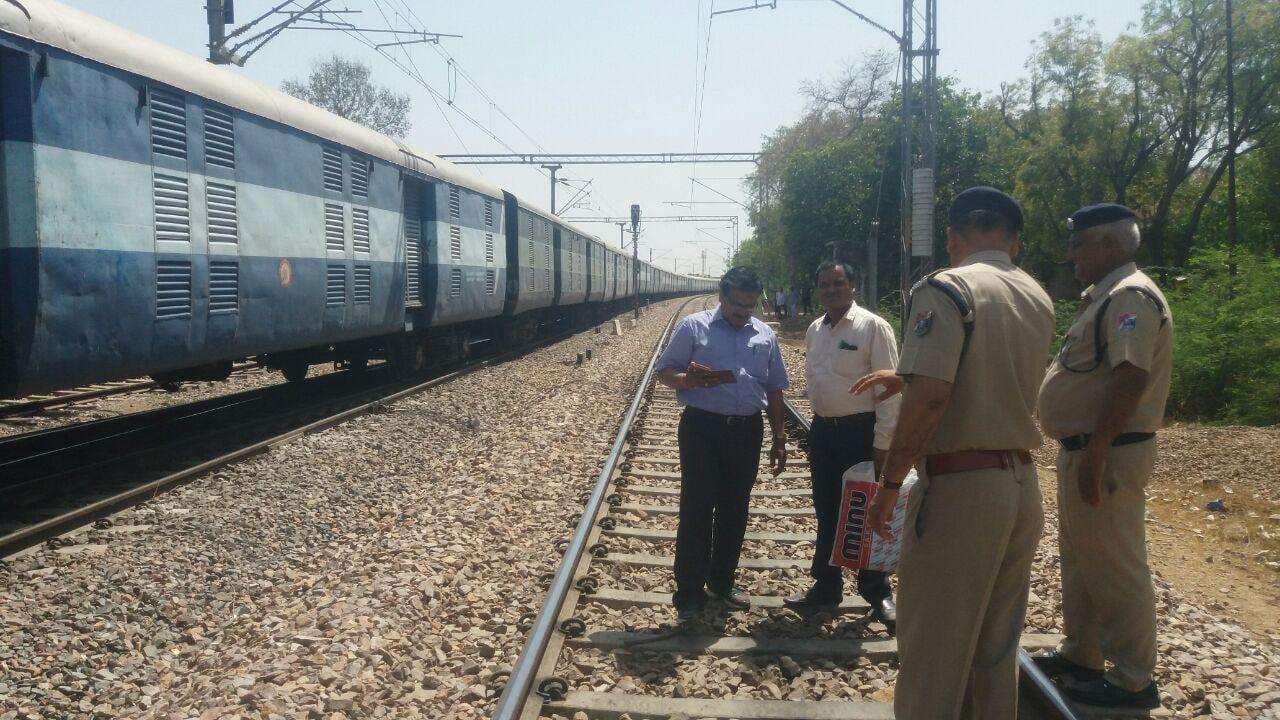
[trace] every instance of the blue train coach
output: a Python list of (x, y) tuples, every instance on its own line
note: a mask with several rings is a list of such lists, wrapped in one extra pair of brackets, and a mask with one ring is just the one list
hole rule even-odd
[(637, 292), (656, 297), (705, 290), (709, 283), (647, 268), (658, 279), (646, 288), (631, 288), (630, 258), (446, 161), (51, 0), (2, 1), (0, 10), (0, 396), (14, 396), (126, 377), (201, 379), (225, 377), (233, 360), (252, 356), (298, 380), (312, 363), (335, 360), (362, 366), (370, 357), (384, 357), (413, 370), (435, 355), (458, 356), (477, 334), (502, 338), (588, 311), (605, 312)]

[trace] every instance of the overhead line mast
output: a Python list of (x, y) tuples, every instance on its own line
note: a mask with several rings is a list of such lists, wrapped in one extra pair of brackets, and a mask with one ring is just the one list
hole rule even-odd
[[(934, 214), (936, 203), (936, 121), (937, 0), (902, 0), (902, 29), (900, 34), (877, 22), (842, 0), (830, 0), (834, 4), (893, 39), (899, 49), (902, 69), (900, 140), (901, 165), (900, 202), (901, 218), (900, 287), (904, 302), (912, 281), (911, 257), (918, 258), (916, 276), (930, 272), (933, 262)], [(877, 223), (873, 223), (873, 229), (867, 243), (868, 297), (873, 306), (878, 303), (879, 236)], [(735, 8), (729, 11), (752, 10), (773, 5), (753, 0), (753, 5)], [(915, 31), (923, 29), (922, 37)]]

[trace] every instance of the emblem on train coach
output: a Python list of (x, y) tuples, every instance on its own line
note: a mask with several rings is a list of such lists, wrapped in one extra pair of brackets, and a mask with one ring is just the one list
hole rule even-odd
[(288, 287), (292, 281), (292, 268), (288, 259), (281, 259), (279, 263), (277, 272), (279, 281), (282, 287)]

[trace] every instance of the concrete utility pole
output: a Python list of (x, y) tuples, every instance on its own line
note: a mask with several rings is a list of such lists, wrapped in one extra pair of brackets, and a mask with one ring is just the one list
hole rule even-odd
[[(933, 258), (934, 218), (936, 203), (936, 63), (938, 52), (936, 40), (936, 0), (903, 0), (903, 26), (901, 39), (902, 89), (901, 205), (902, 249), (900, 268), (900, 287), (904, 300), (912, 284), (911, 257), (919, 258), (917, 271), (921, 276), (931, 270)], [(916, 27), (923, 27), (925, 37), (917, 46), (915, 39)], [(919, 155), (913, 151), (913, 142), (918, 135)], [(923, 4), (923, 21), (918, 17)]]

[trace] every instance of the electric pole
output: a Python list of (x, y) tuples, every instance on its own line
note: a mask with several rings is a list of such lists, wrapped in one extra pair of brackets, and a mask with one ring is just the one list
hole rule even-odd
[(558, 170), (563, 166), (559, 164), (543, 164), (542, 168), (550, 171), (550, 210), (552, 215), (558, 215), (556, 207), (556, 187), (557, 179), (556, 175)]
[[(903, 0), (901, 51), (902, 72), (901, 205), (902, 249), (900, 267), (900, 287), (904, 300), (911, 286), (911, 257), (919, 258), (918, 269), (920, 274), (927, 273), (932, 267), (936, 197), (936, 63), (938, 51), (936, 41), (936, 0)], [(917, 44), (914, 36), (917, 26), (924, 30), (923, 41)], [(914, 152), (913, 145), (918, 135), (919, 153)], [(923, 5), (923, 18), (919, 17), (919, 5)]]
[(634, 318), (639, 319), (640, 313), (640, 296), (638, 284), (639, 273), (638, 254), (638, 229), (640, 221), (640, 204), (631, 204), (631, 211), (632, 241), (633, 254), (632, 275), (632, 283), (634, 310)]

